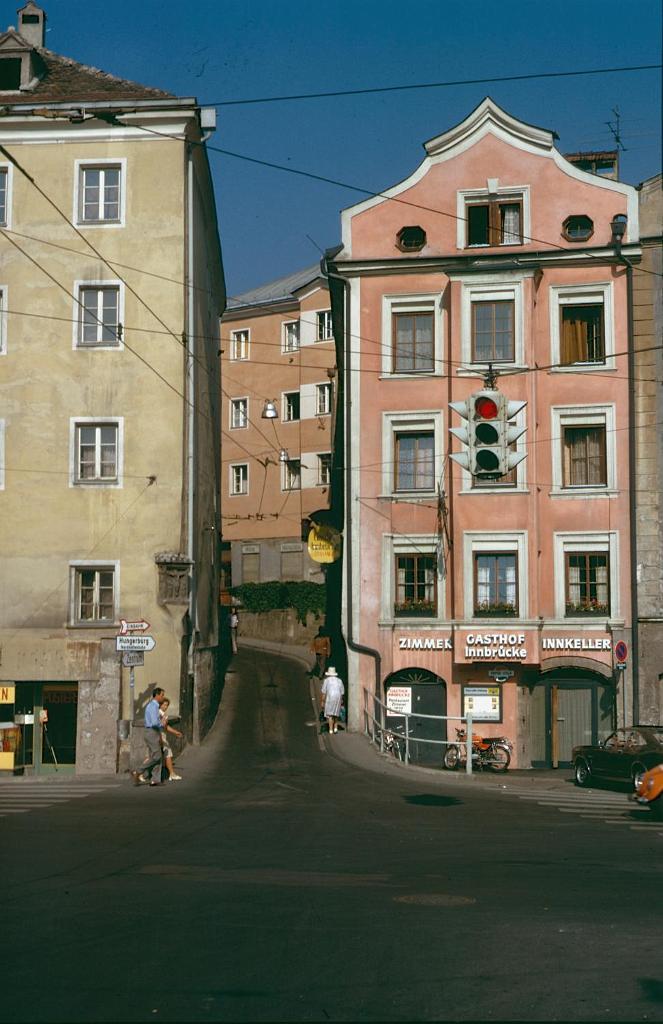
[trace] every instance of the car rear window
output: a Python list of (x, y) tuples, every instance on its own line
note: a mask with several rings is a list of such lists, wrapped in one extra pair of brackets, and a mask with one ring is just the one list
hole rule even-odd
[(652, 733), (653, 737), (658, 744), (663, 747), (663, 730), (659, 730)]

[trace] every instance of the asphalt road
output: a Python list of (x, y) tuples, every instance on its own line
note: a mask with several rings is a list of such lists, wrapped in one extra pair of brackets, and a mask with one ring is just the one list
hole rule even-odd
[(1, 1021), (216, 1021), (663, 1020), (663, 957), (661, 951), (661, 836), (657, 830), (634, 831), (485, 788), (360, 770), (333, 754), (347, 738), (342, 733), (320, 746), (306, 678), (296, 663), (250, 651), (235, 659), (216, 726), (203, 748), (187, 751), (179, 763), (185, 780), (154, 789), (123, 784), (2, 817), (1, 913), (3, 918)]

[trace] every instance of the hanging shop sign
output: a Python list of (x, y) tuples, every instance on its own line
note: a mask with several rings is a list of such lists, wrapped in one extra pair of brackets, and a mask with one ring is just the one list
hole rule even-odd
[(501, 686), (463, 685), (462, 690), (463, 715), (471, 714), (474, 722), (502, 722), (502, 690)]
[(318, 563), (325, 564), (333, 563), (340, 557), (341, 551), (342, 537), (338, 530), (328, 525), (313, 523), (308, 535), (308, 551), (311, 559)]
[(412, 688), (408, 686), (390, 686), (387, 691), (386, 698), (386, 712), (387, 716), (395, 716), (407, 714), (411, 714), (412, 710)]
[(0, 684), (0, 704), (15, 704), (15, 688), (14, 684)]

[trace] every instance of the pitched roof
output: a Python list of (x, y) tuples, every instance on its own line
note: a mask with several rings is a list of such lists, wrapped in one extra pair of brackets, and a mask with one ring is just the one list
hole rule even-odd
[(250, 291), (228, 298), (227, 311), (238, 307), (267, 304), (295, 298), (295, 294), (298, 290), (322, 275), (319, 262), (312, 266), (275, 280)]
[(80, 63), (70, 58), (62, 56), (44, 48), (32, 47), (17, 32), (11, 31), (0, 36), (0, 44), (9, 35), (20, 40), (29, 47), (43, 64), (43, 71), (29, 89), (4, 92), (0, 97), (0, 106), (26, 105), (34, 99), (40, 102), (85, 101), (91, 102), (118, 99), (144, 99), (173, 98), (173, 94), (157, 88), (145, 86), (135, 82), (123, 79), (103, 71)]

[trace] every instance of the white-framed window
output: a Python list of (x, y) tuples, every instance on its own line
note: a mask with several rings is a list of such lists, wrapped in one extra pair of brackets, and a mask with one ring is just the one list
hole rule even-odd
[(248, 397), (235, 398), (230, 400), (230, 429), (243, 429), (248, 427), (248, 409), (249, 401)]
[(527, 576), (527, 535), (525, 531), (465, 531), (463, 537), (463, 585), (465, 618), (469, 620), (499, 622), (527, 618), (529, 606)]
[(416, 410), (418, 411), (388, 412), (382, 414), (382, 491), (384, 495), (399, 494), (419, 495), (436, 493), (437, 483), (441, 480), (443, 463), (443, 420), (441, 411), (431, 410)]
[(76, 625), (109, 626), (117, 622), (119, 610), (119, 562), (86, 561), (72, 561), (69, 566), (70, 576), (70, 625)]
[(121, 487), (123, 483), (122, 471), (123, 459), (123, 419), (115, 417), (103, 418), (78, 417), (70, 419), (70, 486), (82, 487), (87, 486), (106, 486)]
[(74, 219), (79, 226), (119, 227), (124, 225), (125, 219), (126, 159), (103, 159), (75, 162)]
[(230, 361), (239, 361), (248, 360), (250, 356), (250, 329), (246, 328), (231, 331), (230, 340)]
[(614, 370), (615, 366), (615, 355), (613, 291), (611, 282), (599, 282), (587, 284), (570, 286), (550, 286), (550, 315), (551, 361), (555, 372), (581, 372), (586, 369), (594, 373), (598, 369)]
[(332, 320), (331, 310), (316, 311), (316, 342), (331, 340), (333, 339)]
[(282, 396), (282, 418), (284, 422), (294, 422), (299, 420), (301, 415), (301, 400), (299, 391), (284, 392)]
[(5, 486), (5, 423), (4, 419), (0, 419), (0, 490), (4, 490)]
[(382, 295), (382, 372), (384, 376), (443, 375), (442, 358), (442, 294), (413, 294), (409, 295)]
[(241, 552), (241, 571), (242, 583), (247, 583), (251, 582), (256, 583), (260, 582), (260, 545), (243, 545)]
[(585, 405), (577, 406), (551, 407), (552, 479), (551, 495), (584, 498), (616, 493), (617, 483), (615, 417), (616, 413), (614, 405)]
[(8, 288), (4, 285), (0, 285), (0, 356), (6, 354), (7, 350), (8, 308)]
[(499, 179), (487, 179), (486, 189), (466, 189), (457, 192), (457, 249), (522, 245), (527, 242), (531, 233), (530, 222), (530, 186), (500, 186)]
[(283, 464), (282, 479), (282, 490), (286, 491), (301, 490), (301, 459), (289, 459)]
[(287, 321), (282, 323), (282, 353), (297, 352), (300, 347), (300, 324), (298, 319), (291, 321)]
[(329, 485), (331, 481), (331, 472), (332, 458), (331, 453), (317, 453), (317, 485)]
[(321, 383), (316, 385), (316, 415), (326, 415), (331, 413), (332, 397), (332, 386), (331, 382)]
[(303, 575), (303, 544), (294, 542), (281, 543), (280, 550), (280, 576), (281, 580), (301, 580)]
[(235, 463), (230, 465), (229, 469), (230, 477), (230, 496), (247, 495), (249, 492), (249, 468), (248, 463)]
[(468, 366), (485, 367), (489, 364), (521, 366), (525, 364), (523, 284), (524, 277), (532, 275), (521, 272), (503, 272), (479, 277), (461, 276), (461, 362)]
[(75, 303), (74, 348), (110, 349), (122, 347), (121, 326), (123, 318), (124, 290), (122, 282), (112, 281), (75, 282)]
[(381, 624), (408, 623), (427, 624), (444, 618), (444, 583), (439, 560), (438, 539), (432, 534), (421, 535), (383, 534), (382, 546)]
[(585, 531), (581, 532), (561, 532), (553, 534), (555, 617), (559, 620), (574, 620), (590, 626), (596, 622), (599, 627), (601, 620), (618, 618), (620, 614), (619, 585), (619, 534), (615, 531), (596, 532)]
[(0, 164), (0, 226), (7, 227), (11, 227), (11, 215), (12, 167), (10, 164)]

